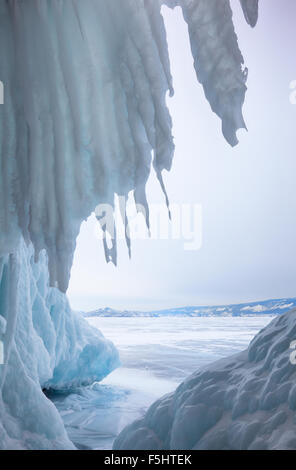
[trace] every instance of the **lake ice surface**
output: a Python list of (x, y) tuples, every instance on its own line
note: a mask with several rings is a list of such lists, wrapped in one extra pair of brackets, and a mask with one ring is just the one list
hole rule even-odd
[(69, 392), (52, 393), (50, 397), (60, 412), (71, 440), (81, 449), (110, 449), (117, 434), (128, 424), (141, 416), (156, 399), (176, 388), (183, 379), (202, 366), (245, 349), (253, 337), (272, 320), (272, 316), (195, 318), (187, 317), (177, 318), (168, 316), (161, 318), (116, 318), (104, 317), (88, 319), (89, 323), (98, 328), (107, 338), (112, 340), (120, 352), (122, 366), (101, 382)]

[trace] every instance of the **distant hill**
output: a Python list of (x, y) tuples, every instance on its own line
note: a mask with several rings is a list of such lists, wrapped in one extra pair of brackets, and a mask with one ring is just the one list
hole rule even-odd
[(192, 306), (151, 311), (149, 312), (121, 310), (117, 310), (110, 308), (104, 308), (89, 312), (84, 314), (85, 317), (162, 317), (166, 316), (183, 317), (227, 317), (267, 315), (280, 315), (296, 307), (296, 298), (288, 298), (284, 299), (276, 299), (259, 302), (213, 306)]

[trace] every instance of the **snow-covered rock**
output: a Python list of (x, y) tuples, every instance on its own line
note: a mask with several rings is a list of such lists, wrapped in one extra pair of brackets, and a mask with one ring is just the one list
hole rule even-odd
[(6, 332), (4, 338), (4, 365), (0, 366), (0, 449), (57, 449), (74, 448), (68, 438), (62, 421), (54, 405), (47, 399), (42, 390), (46, 388), (60, 389), (71, 388), (101, 380), (119, 364), (118, 353), (112, 343), (104, 338), (97, 329), (91, 327), (82, 316), (71, 311), (66, 296), (57, 289), (49, 287), (47, 256), (42, 251), (38, 264), (34, 262), (33, 246), (28, 247), (22, 240), (16, 253), (0, 259), (0, 325), (6, 325)]
[(206, 368), (199, 370), (183, 382), (174, 393), (165, 396), (153, 404), (142, 419), (133, 423), (122, 431), (115, 442), (114, 449), (246, 449), (296, 449), (296, 367), (291, 360), (292, 356), (291, 344), (296, 338), (296, 311), (295, 309), (275, 319), (254, 338), (246, 351), (219, 361)]

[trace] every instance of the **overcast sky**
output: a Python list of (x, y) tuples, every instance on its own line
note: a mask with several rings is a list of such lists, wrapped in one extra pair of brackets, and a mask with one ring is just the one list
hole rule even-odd
[[(174, 306), (220, 304), (296, 296), (296, 201), (295, 186), (296, 168), (295, 149), (296, 107), (289, 102), (289, 83), (296, 78), (295, 33), (296, 3), (291, 0), (261, 0), (259, 24), (253, 30), (245, 24), (237, 0), (233, 0), (235, 23), (241, 49), (249, 70), (248, 89), (244, 111), (248, 132), (239, 131), (239, 145), (233, 149), (227, 145), (222, 136), (220, 120), (211, 111), (195, 76), (186, 27), (179, 10), (164, 10), (169, 42), (172, 72), (174, 77), (175, 97), (167, 100), (173, 118), (176, 149), (173, 170), (164, 176), (171, 203), (201, 204), (203, 213), (202, 228), (202, 248), (197, 251), (184, 251), (184, 240), (151, 240), (133, 241), (133, 254), (130, 262), (123, 242), (119, 243), (118, 267), (106, 265), (101, 243), (95, 235), (97, 222), (92, 218), (81, 227), (68, 294), (73, 308), (89, 310), (107, 306), (121, 308), (146, 310)], [(162, 202), (163, 198), (153, 173), (147, 189), (150, 203)]]

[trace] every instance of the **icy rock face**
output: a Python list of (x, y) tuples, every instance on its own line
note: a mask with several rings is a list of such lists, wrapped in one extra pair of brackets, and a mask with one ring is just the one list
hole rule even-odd
[[(113, 203), (115, 193), (126, 196), (130, 191), (134, 191), (135, 200), (148, 210), (145, 189), (153, 154), (153, 164), (163, 189), (162, 171), (171, 167), (174, 148), (171, 119), (166, 104), (166, 93), (173, 93), (165, 28), (161, 10), (163, 4), (173, 7), (179, 5), (188, 24), (191, 44), (197, 75), (213, 110), (222, 120), (223, 133), (231, 145), (237, 144), (236, 130), (244, 125), (241, 111), (246, 89), (246, 70), (242, 70), (243, 60), (234, 30), (229, 0), (82, 0), (10, 0), (0, 2), (0, 79), (4, 82), (5, 102), (0, 108), (0, 256), (16, 251), (21, 236), (34, 245), (36, 260), (41, 249), (46, 249), (49, 261), (50, 285), (66, 292), (76, 240), (82, 220), (86, 219), (99, 203)], [(256, 0), (241, 0), (247, 21), (254, 25), (256, 19)], [(106, 259), (116, 261), (116, 246), (109, 251), (106, 246)]]
[(114, 449), (232, 449), (236, 450), (249, 449), (296, 449), (296, 423), (295, 419), (296, 401), (296, 365), (292, 365), (290, 343), (296, 339), (296, 310), (293, 310), (275, 319), (253, 339), (246, 351), (215, 363), (211, 366), (196, 372), (182, 383), (175, 392), (162, 398), (152, 405), (144, 417), (124, 429), (115, 442)]
[(71, 311), (66, 297), (59, 290), (49, 287), (47, 258), (45, 252), (41, 252), (39, 262), (35, 264), (32, 245), (28, 248), (22, 240), (16, 253), (0, 259), (0, 323), (6, 331), (4, 338), (5, 365), (0, 366), (0, 449), (65, 449), (74, 447), (67, 436), (61, 419), (55, 407), (42, 392), (42, 388), (63, 389), (88, 384), (101, 379), (119, 365), (118, 354), (114, 346), (102, 336), (98, 330), (94, 329), (79, 315)]

